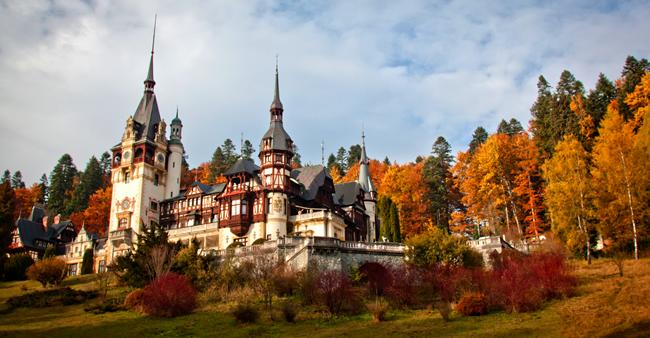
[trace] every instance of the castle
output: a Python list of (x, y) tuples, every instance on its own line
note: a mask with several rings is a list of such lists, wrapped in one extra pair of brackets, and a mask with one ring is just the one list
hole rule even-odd
[[(29, 252), (37, 259), (47, 245), (54, 245), (67, 262), (69, 274), (76, 274), (80, 267), (84, 249), (92, 248), (94, 255), (94, 271), (101, 272), (117, 257), (133, 250), (137, 244), (137, 237), (146, 228), (158, 224), (166, 229), (170, 241), (188, 242), (196, 238), (204, 255), (235, 247), (250, 247), (265, 243), (264, 247), (284, 245), (296, 249), (301, 237), (305, 239), (302, 248), (315, 243), (313, 239), (324, 240), (329, 248), (368, 252), (380, 252), (386, 248), (369, 244), (378, 240), (379, 224), (376, 208), (376, 191), (370, 176), (363, 132), (358, 181), (335, 184), (325, 167), (318, 165), (295, 168), (291, 166), (295, 148), (293, 141), (283, 126), (284, 107), (280, 99), (278, 69), (276, 64), (274, 96), (270, 108), (270, 123), (267, 132), (260, 138), (259, 166), (250, 158), (240, 158), (224, 174), (227, 182), (214, 185), (206, 185), (197, 181), (185, 188), (181, 187), (181, 169), (185, 152), (182, 140), (183, 125), (177, 112), (171, 123), (168, 137), (166, 122), (162, 119), (154, 89), (154, 51), (153, 44), (142, 97), (133, 115), (128, 117), (121, 140), (112, 148), (111, 175), (112, 195), (107, 238), (98, 238), (82, 229), (78, 234), (69, 233), (65, 239), (58, 233), (64, 229), (74, 232), (72, 224), (46, 226), (40, 224), (44, 211), (35, 208), (30, 219), (19, 220), (14, 235), (14, 250)], [(388, 248), (394, 254), (401, 256), (403, 248)], [(358, 244), (343, 246), (342, 242)]]
[(132, 249), (143, 229), (156, 223), (168, 230), (170, 240), (187, 242), (194, 238), (198, 239), (202, 251), (218, 250), (236, 246), (249, 246), (290, 236), (322, 237), (335, 238), (344, 241), (359, 241), (374, 242), (378, 237), (379, 222), (376, 211), (376, 192), (369, 174), (364, 135), (363, 139), (358, 181), (335, 185), (331, 177), (322, 165), (308, 166), (295, 169), (291, 167), (295, 144), (283, 126), (284, 107), (280, 99), (278, 70), (276, 65), (274, 96), (270, 108), (270, 125), (260, 142), (259, 166), (250, 158), (241, 158), (224, 173), (227, 182), (209, 186), (196, 181), (184, 190), (180, 185), (184, 148), (182, 142), (182, 124), (177, 112), (170, 125), (171, 131), (167, 139), (165, 121), (161, 119), (154, 88), (155, 84), (153, 67), (154, 53), (152, 48), (147, 76), (144, 82), (144, 94), (134, 114), (128, 118), (121, 141), (112, 148), (112, 177), (113, 192), (105, 252), (108, 262)]

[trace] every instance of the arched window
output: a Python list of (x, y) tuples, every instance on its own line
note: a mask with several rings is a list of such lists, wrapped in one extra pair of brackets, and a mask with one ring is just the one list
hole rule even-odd
[(119, 219), (119, 228), (126, 228), (128, 224), (128, 219), (125, 217)]

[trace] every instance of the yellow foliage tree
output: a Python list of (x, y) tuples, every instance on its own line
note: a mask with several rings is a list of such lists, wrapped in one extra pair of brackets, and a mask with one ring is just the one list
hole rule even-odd
[(587, 262), (591, 263), (591, 242), (589, 238), (589, 232), (592, 227), (589, 221), (593, 214), (593, 208), (591, 207), (592, 189), (588, 163), (588, 154), (575, 136), (568, 134), (563, 140), (556, 145), (554, 155), (543, 164), (543, 176), (546, 182), (545, 195), (545, 204), (552, 220), (551, 224), (553, 232), (573, 251), (585, 249)]

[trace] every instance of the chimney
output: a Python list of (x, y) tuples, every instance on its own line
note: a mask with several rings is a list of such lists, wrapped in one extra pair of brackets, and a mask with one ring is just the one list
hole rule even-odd
[(45, 230), (47, 230), (48, 224), (48, 218), (47, 216), (43, 216), (42, 219), (42, 223), (44, 231)]
[(53, 224), (59, 224), (61, 216), (62, 215), (58, 214), (54, 217), (54, 221)]

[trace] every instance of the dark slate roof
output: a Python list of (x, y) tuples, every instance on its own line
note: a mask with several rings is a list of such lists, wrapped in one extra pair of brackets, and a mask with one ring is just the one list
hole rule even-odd
[(137, 134), (136, 138), (139, 139), (145, 138), (154, 141), (156, 132), (157, 126), (161, 121), (159, 110), (155, 94), (152, 92), (145, 92), (134, 114), (133, 119), (136, 123), (137, 129)]
[(34, 240), (39, 239), (45, 241), (51, 242), (43, 228), (42, 224), (40, 223), (33, 222), (27, 219), (19, 219), (16, 223), (21, 241), (25, 247), (36, 247)]
[[(201, 190), (206, 194), (211, 194), (220, 193), (224, 191), (226, 185), (225, 183), (221, 183), (214, 185), (206, 185), (201, 183), (197, 181), (198, 182), (194, 182), (191, 186), (198, 183)], [(176, 200), (180, 200), (185, 198), (185, 192), (188, 190), (186, 189), (179, 191), (179, 194), (171, 198), (166, 199), (161, 202), (167, 202)]]
[(47, 215), (44, 209), (40, 207), (34, 206), (32, 209), (31, 214), (29, 219), (33, 222), (42, 224), (42, 222), (43, 218)]
[(206, 193), (211, 190), (212, 186), (204, 184), (199, 181), (195, 181), (189, 186), (191, 187), (198, 186), (200, 190), (204, 193)]
[(243, 158), (236, 161), (224, 174), (226, 176), (235, 174), (243, 172), (253, 175), (261, 169), (256, 165), (252, 159), (248, 158)]
[(308, 201), (313, 200), (316, 196), (320, 187), (324, 184), (325, 180), (329, 175), (326, 169), (321, 165), (317, 165), (313, 166), (308, 166), (291, 170), (291, 177), (299, 182), (304, 188), (301, 192), (300, 197)]
[(335, 184), (335, 194), (334, 201), (337, 205), (346, 206), (352, 205), (356, 203), (359, 193), (362, 189), (358, 182), (346, 182), (346, 183)]
[(53, 224), (49, 226), (48, 225), (47, 234), (47, 238), (52, 239), (56, 238), (57, 237), (65, 230), (68, 225), (72, 225), (72, 222), (68, 221), (62, 221), (57, 224)]
[(260, 149), (264, 149), (263, 145), (265, 139), (271, 138), (271, 150), (280, 150), (294, 152), (289, 146), (289, 142), (292, 141), (290, 137), (284, 129), (282, 122), (278, 121), (272, 121), (269, 128), (262, 138), (260, 145)]

